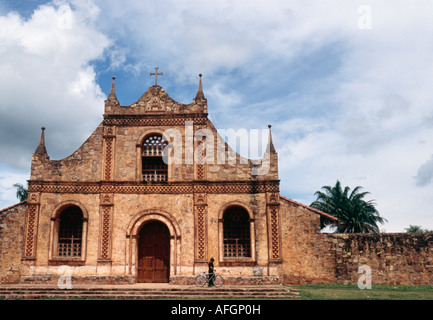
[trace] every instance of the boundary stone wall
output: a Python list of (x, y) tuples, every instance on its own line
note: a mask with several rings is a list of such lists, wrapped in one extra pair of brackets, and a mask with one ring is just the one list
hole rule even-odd
[(433, 233), (382, 233), (378, 234), (325, 234), (330, 244), (330, 250), (335, 257), (335, 276), (336, 282), (343, 283), (358, 283), (358, 279), (362, 275), (358, 272), (358, 268), (363, 265), (367, 265), (371, 270), (371, 276), (372, 284), (381, 285), (385, 284), (392, 285), (433, 285)]
[(25, 201), (0, 211), (0, 283), (16, 283), (20, 282), (21, 276), (21, 262), (24, 246), (24, 234), (25, 220), (27, 212), (27, 203)]

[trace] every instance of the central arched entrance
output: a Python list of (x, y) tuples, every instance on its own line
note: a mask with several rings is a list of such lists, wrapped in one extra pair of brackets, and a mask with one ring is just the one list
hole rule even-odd
[(170, 233), (168, 228), (164, 223), (154, 220), (145, 223), (139, 232), (138, 237), (138, 263), (137, 282), (152, 283), (165, 283), (169, 282), (170, 258)]

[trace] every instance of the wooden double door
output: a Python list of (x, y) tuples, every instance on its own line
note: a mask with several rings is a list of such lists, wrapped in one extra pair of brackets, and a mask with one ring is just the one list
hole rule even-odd
[(139, 232), (138, 247), (138, 265), (137, 282), (148, 283), (165, 283), (169, 282), (170, 258), (170, 236), (169, 231), (166, 225), (158, 221), (150, 221), (143, 226)]

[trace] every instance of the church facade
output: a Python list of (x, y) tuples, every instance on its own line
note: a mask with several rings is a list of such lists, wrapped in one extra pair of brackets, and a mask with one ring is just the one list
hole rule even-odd
[(334, 217), (280, 195), (278, 169), (278, 155), (273, 144), (270, 125), (268, 145), (262, 159), (256, 160), (247, 159), (239, 155), (224, 141), (208, 118), (208, 108), (200, 75), (197, 93), (191, 104), (182, 104), (173, 100), (156, 81), (136, 102), (128, 106), (121, 106), (116, 96), (114, 77), (111, 91), (105, 103), (103, 120), (81, 147), (64, 160), (50, 160), (45, 145), (45, 128), (42, 128), (40, 142), (32, 158), (27, 201), (1, 211), (0, 283), (55, 282), (67, 270), (75, 283), (127, 283), (168, 282), (176, 284), (192, 284), (196, 275), (207, 270), (208, 259), (214, 257), (216, 272), (226, 278), (226, 283), (241, 284), (262, 284), (348, 281), (357, 270), (358, 260), (354, 262), (343, 255), (353, 249), (349, 241), (321, 234), (320, 221), (337, 222)]
[[(200, 76), (198, 90), (192, 104), (182, 104), (175, 101), (155, 82), (135, 104), (121, 107), (116, 96), (114, 78), (111, 91), (105, 103), (104, 119), (83, 145), (70, 156), (61, 160), (50, 160), (45, 147), (45, 132), (43, 127), (39, 145), (32, 158), (27, 214), (25, 228), (21, 275), (27, 279), (40, 276), (57, 277), (63, 265), (71, 266), (74, 276), (82, 280), (99, 278), (110, 282), (189, 282), (197, 273), (206, 271), (209, 258), (215, 257), (217, 271), (228, 278), (249, 277), (255, 281), (275, 282), (281, 277), (283, 261), (281, 207), (279, 191), (278, 160), (269, 128), (269, 142), (263, 159), (254, 161), (241, 157), (224, 142), (208, 118), (207, 101), (204, 95)], [(320, 215), (313, 213), (317, 221)]]

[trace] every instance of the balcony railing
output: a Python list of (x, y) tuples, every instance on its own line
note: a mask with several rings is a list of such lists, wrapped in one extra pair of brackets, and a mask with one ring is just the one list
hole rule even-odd
[(224, 257), (250, 257), (250, 247), (249, 242), (243, 239), (233, 238), (231, 239), (224, 239)]
[(65, 257), (80, 257), (81, 255), (81, 241), (79, 242), (69, 241), (67, 242), (59, 242), (58, 247), (58, 256)]
[(166, 173), (150, 172), (143, 172), (142, 178), (143, 176), (143, 181), (150, 182), (160, 182), (167, 181), (167, 175)]
[(143, 149), (142, 152), (142, 156), (145, 157), (154, 157), (163, 156), (163, 152), (164, 148), (163, 146), (158, 146), (156, 147), (148, 147)]

